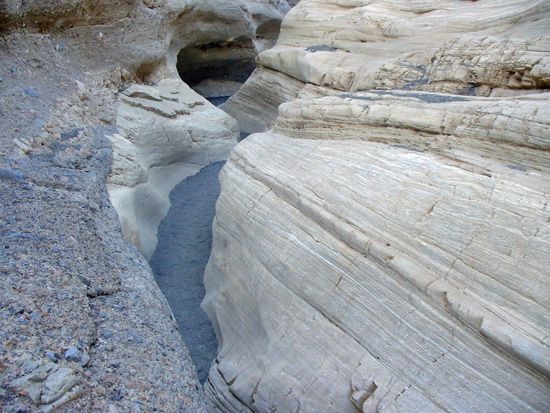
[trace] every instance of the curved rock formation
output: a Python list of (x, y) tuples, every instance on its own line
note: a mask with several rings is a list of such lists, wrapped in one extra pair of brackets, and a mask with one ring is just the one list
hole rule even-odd
[(292, 10), (283, 23), (281, 35), (276, 47), (261, 54), (258, 58), (259, 67), (256, 74), (222, 108), (238, 119), (244, 132), (250, 133), (267, 130), (275, 118), (280, 101), (272, 96), (297, 97), (300, 88), (296, 81), (343, 91), (356, 91), (374, 89), (399, 89), (443, 92), (467, 95), (488, 96), (503, 93), (523, 93), (527, 90), (539, 91), (548, 89), (548, 38), (544, 36), (549, 23), (550, 7), (546, 1), (509, 1), (485, 0), (481, 2), (454, 0), (435, 3), (420, 1), (356, 1), (352, 2), (305, 0)]
[[(239, 137), (239, 129), (234, 119), (218, 109), (192, 90), (179, 79), (163, 79), (152, 86), (134, 85), (122, 93), (117, 112), (118, 133), (111, 137), (114, 147), (114, 163), (110, 179), (109, 194), (120, 218), (125, 238), (133, 243), (146, 258), (150, 258), (155, 248), (157, 227), (169, 208), (169, 194), (176, 184), (210, 163), (224, 160)], [(196, 1), (178, 6), (177, 10), (168, 9), (166, 43), (162, 61), (149, 71), (149, 79), (167, 76), (176, 77), (176, 67), (181, 78), (206, 97), (228, 96), (234, 93), (254, 68), (254, 59), (259, 52), (274, 44), (283, 15), (290, 8), (285, 1), (242, 1), (237, 2), (223, 1)]]
[[(206, 412), (205, 393), (213, 412), (550, 411), (549, 395), (550, 139), (549, 93), (550, 83), (550, 4), (544, 0), (303, 0), (286, 16), (276, 48), (267, 50), (275, 41), (282, 16), (296, 0), (98, 0), (3, 0), (0, 5), (0, 333), (0, 411)], [(214, 224), (214, 248), (206, 272), (207, 296), (203, 304), (214, 324), (220, 347), (203, 392), (170, 310), (144, 259), (154, 249), (156, 228), (167, 209), (169, 189), (202, 166), (225, 157), (239, 136), (234, 115), (244, 133), (260, 132), (234, 148), (222, 173), (222, 191)], [(179, 73), (207, 98), (232, 94), (251, 69), (259, 51), (255, 73), (224, 106), (227, 116), (179, 80)]]
[(548, 86), (549, 7), (546, 2), (302, 0), (285, 20), (278, 45), (257, 58), (261, 66), (237, 94), (224, 105), (248, 132), (271, 130), (250, 137), (235, 148), (221, 176), (222, 191), (214, 224), (214, 247), (205, 277), (207, 293), (203, 306), (213, 320), (221, 347), (205, 389), (215, 411), (373, 412), (378, 411), (485, 411), (489, 412), (546, 411), (550, 408), (549, 292), (550, 244), (550, 120)]
[(178, 79), (161, 81), (155, 86), (133, 85), (121, 93), (121, 101), (118, 107), (117, 123), (118, 133), (111, 135), (114, 151), (113, 165), (109, 181), (110, 199), (119, 214), (125, 238), (137, 246), (146, 258), (150, 258), (155, 248), (157, 227), (169, 209), (169, 194), (175, 185), (210, 163), (225, 160), (239, 135), (237, 123), (233, 118), (216, 108)]
[(202, 0), (195, 1), (185, 20), (194, 23), (178, 25), (172, 38), (169, 56), (177, 54), (177, 68), (181, 78), (205, 97), (231, 96), (249, 76), (255, 68), (255, 57), (261, 52), (273, 46), (278, 36), (283, 16), (290, 8), (286, 0), (241, 0), (235, 1)]

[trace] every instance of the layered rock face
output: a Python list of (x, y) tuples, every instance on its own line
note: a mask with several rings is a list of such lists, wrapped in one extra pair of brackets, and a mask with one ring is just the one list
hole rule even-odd
[(213, 320), (221, 347), (205, 389), (215, 411), (373, 412), (378, 411), (485, 411), (492, 412), (547, 411), (550, 407), (549, 292), (550, 244), (550, 166), (549, 55), (549, 7), (546, 2), (448, 1), (443, 2), (302, 0), (286, 17), (277, 47), (258, 56), (260, 66), (237, 94), (224, 105), (248, 132), (271, 130), (251, 136), (235, 148), (221, 176), (222, 189), (214, 225), (214, 248), (205, 276), (207, 294), (203, 306)]
[(169, 194), (176, 184), (211, 163), (226, 159), (229, 151), (238, 140), (239, 130), (236, 120), (215, 107), (180, 80), (186, 81), (205, 97), (229, 96), (235, 92), (253, 70), (256, 54), (275, 43), (283, 15), (290, 9), (286, 1), (271, 0), (267, 1), (197, 1), (183, 4), (176, 2), (160, 9), (168, 9), (166, 43), (162, 61), (149, 70), (148, 80), (153, 80), (160, 77), (170, 77), (150, 86), (132, 86), (122, 93), (117, 110), (118, 133), (111, 136), (114, 147), (114, 165), (109, 181), (110, 198), (120, 217), (125, 238), (134, 244), (146, 258), (150, 258), (155, 248), (157, 227), (169, 208)]
[(265, 130), (272, 125), (277, 113), (277, 106), (297, 96), (305, 83), (343, 91), (352, 91), (374, 89), (399, 89), (432, 91), (469, 95), (486, 96), (548, 89), (548, 39), (544, 35), (548, 22), (549, 4), (543, 1), (490, 1), (476, 2), (456, 0), (435, 3), (419, 1), (359, 1), (351, 3), (334, 1), (306, 1), (301, 2), (289, 13), (283, 24), (281, 35), (276, 47), (260, 55), (258, 59), (259, 67), (243, 88), (224, 105), (224, 109), (238, 119), (244, 132), (252, 133)]

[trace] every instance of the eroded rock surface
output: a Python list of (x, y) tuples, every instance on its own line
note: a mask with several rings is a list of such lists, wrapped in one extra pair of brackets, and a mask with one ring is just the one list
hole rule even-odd
[[(198, 31), (203, 21), (194, 19), (206, 2), (140, 0), (126, 1), (29, 1), (7, 0), (0, 3), (0, 235), (2, 252), (0, 256), (0, 411), (136, 412), (143, 411), (205, 412), (205, 403), (195, 368), (181, 339), (170, 310), (141, 254), (121, 237), (122, 231), (146, 253), (154, 248), (156, 225), (167, 209), (169, 188), (210, 161), (225, 157), (238, 132), (235, 121), (192, 91), (177, 77), (176, 56), (186, 45), (226, 40), (235, 35), (258, 34), (243, 23), (236, 28), (233, 21), (212, 21), (210, 26)], [(278, 10), (279, 21), (287, 6), (285, 1), (249, 2), (260, 17)], [(112, 196), (117, 212), (109, 202), (106, 180), (116, 194)], [(216, 2), (220, 10), (232, 2)], [(243, 20), (253, 14), (242, 11)]]
[(118, 132), (111, 136), (114, 150), (113, 166), (109, 180), (110, 199), (118, 212), (125, 238), (137, 246), (146, 258), (150, 258), (155, 248), (157, 227), (169, 208), (169, 194), (176, 184), (211, 163), (226, 159), (232, 147), (236, 144), (239, 133), (237, 122), (230, 116), (218, 109), (178, 79), (166, 79), (154, 86), (134, 85), (121, 92), (117, 118)]
[(261, 52), (272, 47), (276, 42), (283, 17), (291, 7), (286, 0), (195, 0), (194, 5), (190, 8), (188, 20), (194, 24), (178, 25), (170, 47), (171, 55), (175, 50), (177, 67), (180, 77), (188, 84), (205, 96), (210, 97), (231, 96), (235, 89), (229, 94), (221, 94), (224, 88), (215, 87), (210, 81), (222, 83), (230, 87), (236, 83), (240, 85), (246, 80), (255, 68), (255, 57)]
[(206, 273), (207, 294), (203, 306), (214, 321), (221, 348), (205, 389), (215, 411), (298, 411), (302, 412), (447, 411), (547, 411), (550, 407), (549, 292), (550, 244), (550, 115), (547, 77), (549, 12), (547, 2), (447, 1), (443, 2), (302, 0), (286, 18), (278, 45), (257, 58), (261, 66), (224, 108), (237, 117), (245, 131), (271, 130), (250, 136), (235, 148), (222, 172), (222, 189), (214, 225), (213, 251)]
[(168, 306), (155, 283), (144, 258), (122, 238), (117, 215), (109, 202), (105, 184), (110, 165), (109, 129), (86, 127), (75, 136), (54, 143), (46, 149), (35, 148), (26, 156), (5, 157), (1, 163), (2, 177), (0, 184), (2, 237), (0, 305), (0, 357), (2, 361), (0, 404), (5, 412), (28, 411), (137, 411), (157, 409), (180, 411), (204, 411), (202, 397), (193, 364), (182, 342)]
[(294, 97), (298, 96), (299, 86), (296, 81), (343, 91), (353, 91), (373, 89), (399, 89), (432, 91), (466, 95), (487, 96), (541, 91), (549, 89), (548, 37), (547, 30), (550, 11), (548, 3), (543, 1), (509, 1), (485, 0), (481, 2), (454, 0), (435, 3), (418, 1), (335, 1), (304, 0), (285, 17), (277, 46), (259, 55), (257, 73), (222, 108), (238, 119), (244, 132), (250, 133), (267, 130), (275, 118), (280, 101), (272, 96), (286, 95)]

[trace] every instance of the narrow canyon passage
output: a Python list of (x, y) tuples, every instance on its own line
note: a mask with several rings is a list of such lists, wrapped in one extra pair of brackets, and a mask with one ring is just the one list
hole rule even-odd
[(550, 0), (95, 0), (0, 0), (0, 405), (0, 413), (150, 413), (388, 413), (550, 413)]
[(209, 258), (212, 242), (212, 222), (215, 211), (215, 204), (220, 191), (219, 187), (218, 176), (224, 162), (218, 162), (210, 165), (178, 184), (170, 194), (171, 207), (167, 215), (160, 224), (158, 230), (158, 244), (150, 261), (157, 283), (168, 301), (177, 321), (180, 332), (189, 350), (197, 371), (201, 383), (206, 380), (211, 363), (217, 353), (217, 341), (210, 321), (200, 307), (204, 294), (203, 273)]
[[(205, 291), (203, 279), (204, 273), (212, 249), (212, 223), (215, 213), (215, 205), (220, 192), (218, 175), (225, 162), (215, 162), (203, 168), (196, 174), (181, 181), (170, 193), (170, 209), (158, 227), (157, 234), (158, 242), (150, 262), (156, 281), (167, 300), (176, 319), (180, 333), (189, 351), (201, 383), (205, 382), (208, 376), (210, 367), (217, 353), (218, 345), (211, 321), (200, 307)], [(239, 53), (228, 60), (228, 48), (193, 48), (181, 51), (178, 56), (178, 69), (181, 79), (215, 106), (220, 107), (234, 94), (254, 70), (254, 58), (256, 54), (252, 44), (248, 49), (238, 49)], [(241, 134), (240, 139), (244, 139), (249, 134)]]

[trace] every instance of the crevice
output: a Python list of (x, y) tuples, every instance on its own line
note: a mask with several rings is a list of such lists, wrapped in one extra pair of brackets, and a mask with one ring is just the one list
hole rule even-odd
[(158, 228), (158, 242), (150, 262), (156, 281), (167, 300), (177, 321), (180, 333), (190, 353), (196, 367), (199, 380), (204, 383), (217, 352), (217, 341), (211, 322), (200, 307), (205, 291), (203, 281), (203, 273), (209, 258), (212, 245), (212, 222), (215, 211), (215, 205), (219, 192), (218, 174), (224, 162), (219, 162), (207, 166), (197, 173), (178, 184), (170, 194), (170, 209)]

